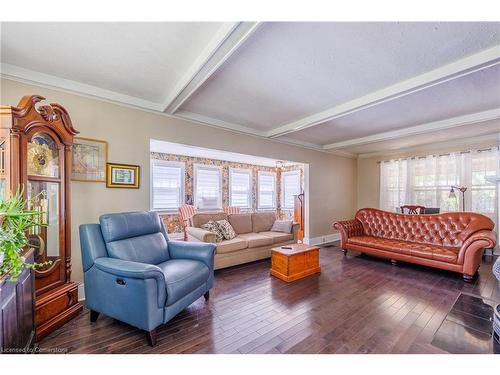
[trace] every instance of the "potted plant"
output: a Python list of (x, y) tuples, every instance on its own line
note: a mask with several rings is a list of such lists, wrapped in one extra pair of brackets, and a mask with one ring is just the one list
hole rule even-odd
[(28, 245), (28, 239), (27, 234), (28, 230), (41, 225), (39, 218), (41, 212), (28, 210), (26, 208), (26, 202), (23, 198), (22, 192), (18, 192), (9, 198), (0, 202), (0, 278), (7, 278), (14, 283), (24, 268), (34, 268), (47, 265), (49, 263), (36, 264), (38, 263), (27, 263), (23, 255), (23, 251)]

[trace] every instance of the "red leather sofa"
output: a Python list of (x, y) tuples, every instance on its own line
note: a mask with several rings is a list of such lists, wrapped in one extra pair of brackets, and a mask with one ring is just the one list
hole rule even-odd
[(462, 273), (465, 281), (471, 281), (479, 268), (484, 249), (494, 247), (496, 243), (496, 236), (493, 231), (494, 225), (492, 220), (481, 214), (469, 212), (453, 212), (431, 215), (408, 215), (389, 212), (371, 208), (364, 208), (357, 212), (354, 220), (344, 221), (339, 221), (333, 224), (334, 228), (340, 231), (341, 239), (341, 246), (345, 253), (350, 250), (390, 259), (394, 263), (401, 261), (409, 262), (456, 272)]

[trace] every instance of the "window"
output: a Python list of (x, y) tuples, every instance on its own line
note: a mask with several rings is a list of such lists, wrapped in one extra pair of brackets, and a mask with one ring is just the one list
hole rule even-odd
[(194, 198), (195, 206), (199, 209), (222, 209), (221, 171), (220, 167), (207, 165), (195, 164), (194, 167)]
[(459, 210), (462, 206), (462, 194), (456, 193), (456, 199), (448, 197), (451, 186), (463, 185), (468, 188), (465, 195), (465, 210), (478, 212), (490, 217), (493, 221), (497, 222), (497, 192), (496, 185), (491, 183), (489, 179), (498, 175), (499, 171), (498, 149), (493, 149), (437, 155), (430, 155), (425, 157), (405, 159), (382, 162), (380, 168), (380, 208), (392, 211), (403, 204), (418, 204), (428, 207), (439, 207), (442, 212)]
[(258, 171), (258, 209), (272, 209), (276, 208), (276, 173), (271, 172)]
[(151, 165), (151, 210), (158, 210), (173, 211), (178, 209), (184, 200), (184, 163), (160, 160), (152, 160)]
[(496, 149), (493, 151), (478, 151), (480, 152), (470, 154), (471, 164), (471, 180), (470, 184), (465, 186), (470, 186), (470, 192), (471, 210), (473, 211), (480, 212), (489, 217), (495, 222), (497, 222), (498, 209), (497, 200), (497, 185), (488, 180), (497, 176), (499, 163), (498, 156)]
[(281, 201), (282, 209), (289, 210), (294, 209), (294, 195), (300, 194), (300, 171), (296, 170), (297, 171), (290, 171), (281, 173)]
[(229, 184), (230, 206), (234, 206), (244, 208), (251, 208), (252, 205), (251, 200), (251, 169), (241, 169), (229, 168)]

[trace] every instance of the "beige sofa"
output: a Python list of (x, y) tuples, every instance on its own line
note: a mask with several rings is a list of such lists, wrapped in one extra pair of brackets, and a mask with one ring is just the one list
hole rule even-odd
[(271, 229), (275, 220), (275, 213), (267, 213), (227, 214), (223, 212), (217, 212), (215, 213), (198, 213), (193, 216), (192, 221), (192, 226), (187, 228), (188, 241), (199, 241), (203, 242), (216, 243), (216, 239), (215, 234), (199, 227), (211, 220), (228, 220), (237, 234), (235, 238), (231, 240), (225, 240), (217, 244), (215, 259), (215, 270), (262, 259), (269, 258), (271, 254), (271, 248), (297, 242), (298, 224), (294, 224), (292, 228), (292, 233), (272, 232)]

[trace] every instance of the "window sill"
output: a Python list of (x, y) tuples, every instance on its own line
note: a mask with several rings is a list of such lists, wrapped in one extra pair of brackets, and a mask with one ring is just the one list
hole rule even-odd
[(150, 210), (159, 214), (160, 215), (171, 215), (178, 214), (178, 209), (167, 210), (161, 209), (150, 209)]

